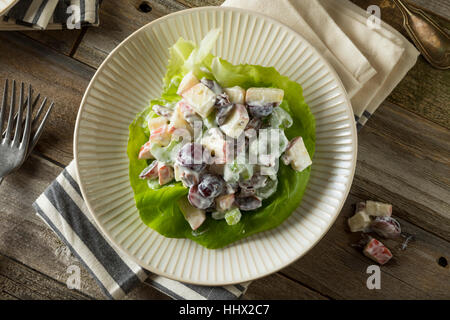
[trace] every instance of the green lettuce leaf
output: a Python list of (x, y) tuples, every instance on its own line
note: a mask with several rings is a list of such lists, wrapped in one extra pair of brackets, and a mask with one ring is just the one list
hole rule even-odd
[(246, 89), (252, 87), (269, 87), (280, 88), (285, 91), (285, 97), (281, 107), (293, 117), (293, 126), (285, 130), (286, 136), (290, 139), (301, 135), (312, 159), (315, 149), (315, 120), (302, 95), (302, 89), (300, 85), (281, 75), (273, 68), (251, 65), (233, 65), (226, 61), (208, 54), (217, 37), (217, 30), (213, 31), (199, 49), (191, 42), (180, 39), (170, 50), (171, 57), (164, 81), (164, 90), (161, 99), (156, 100), (139, 115), (130, 126), (128, 149), (130, 182), (133, 189), (137, 208), (144, 223), (164, 236), (171, 238), (188, 238), (210, 249), (221, 248), (250, 235), (277, 227), (299, 206), (308, 182), (311, 168), (299, 173), (281, 163), (278, 175), (279, 181), (277, 191), (269, 198), (263, 201), (263, 208), (250, 212), (243, 212), (241, 222), (230, 227), (225, 220), (215, 220), (209, 215), (204, 224), (197, 231), (192, 231), (177, 205), (177, 200), (188, 195), (188, 190), (180, 183), (173, 183), (159, 188), (151, 189), (147, 181), (139, 179), (139, 173), (147, 167), (147, 161), (136, 158), (141, 146), (148, 141), (149, 133), (147, 126), (148, 119), (156, 115), (150, 110), (155, 103), (179, 101), (180, 97), (176, 93), (179, 83), (185, 74), (193, 70), (198, 77), (206, 76), (217, 81), (224, 87), (240, 86)]

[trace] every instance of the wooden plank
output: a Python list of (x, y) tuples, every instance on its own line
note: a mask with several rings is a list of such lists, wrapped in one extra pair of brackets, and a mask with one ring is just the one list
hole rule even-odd
[(219, 6), (226, 0), (175, 0), (178, 2), (188, 7), (193, 7), (212, 6)]
[(450, 240), (450, 175), (450, 131), (445, 129), (414, 114), (387, 102), (380, 108), (361, 131), (359, 135), (359, 146), (358, 161), (354, 185), (360, 189), (359, 194), (374, 197), (394, 204), (399, 216), (445, 239)]
[(66, 55), (70, 55), (74, 47), (77, 42), (78, 38), (82, 36), (82, 30), (54, 30), (38, 31), (32, 30), (34, 31), (21, 31), (21, 33), (30, 38), (58, 52)]
[(381, 268), (381, 290), (369, 290), (365, 284), (369, 276), (366, 272), (368, 266), (375, 264), (358, 250), (350, 245), (359, 241), (359, 234), (350, 234), (346, 225), (346, 219), (352, 215), (354, 210), (353, 204), (367, 198), (359, 198), (352, 194), (348, 199), (340, 215), (332, 228), (322, 240), (308, 253), (302, 258), (280, 272), (291, 278), (304, 283), (315, 290), (334, 299), (449, 299), (450, 295), (449, 269), (439, 266), (437, 262), (440, 256), (448, 258), (450, 254), (450, 248), (449, 243), (403, 220), (400, 220), (404, 231), (414, 235), (415, 239), (404, 252), (400, 250), (402, 240), (381, 240), (393, 251), (394, 259)]
[(44, 155), (63, 164), (68, 164), (73, 158), (72, 146), (74, 126), (80, 103), (85, 90), (94, 73), (93, 69), (73, 59), (58, 53), (19, 33), (14, 32), (10, 33), (0, 33), (0, 40), (2, 44), (0, 48), (0, 78), (2, 82), (7, 78), (32, 84), (35, 90), (55, 101), (56, 105), (44, 132), (37, 146), (37, 150)]
[(74, 56), (77, 59), (93, 67), (98, 67), (110, 52), (123, 40), (136, 30), (148, 23), (158, 18), (173, 12), (187, 8), (185, 6), (175, 1), (169, 0), (154, 0), (146, 1), (152, 8), (151, 12), (146, 13), (139, 10), (139, 5), (143, 2), (139, 0), (127, 1), (111, 0), (103, 2), (100, 14), (101, 25), (97, 28), (90, 28), (86, 33)]
[(0, 254), (0, 285), (2, 293), (21, 299), (40, 299), (77, 300), (84, 300), (89, 299), (89, 297), (75, 290), (68, 289), (66, 285), (59, 282), (20, 263)]
[[(20, 170), (6, 178), (0, 189), (0, 235), (0, 255), (7, 256), (39, 273), (64, 284), (68, 278), (67, 268), (71, 265), (79, 265), (81, 272), (81, 292), (86, 295), (98, 299), (106, 299), (97, 283), (53, 232), (36, 214), (31, 205), (34, 201), (56, 177), (63, 170), (58, 166), (33, 154)], [(145, 284), (141, 284), (131, 293), (131, 297), (139, 296), (154, 299), (163, 298), (162, 294)], [(4, 279), (3, 281), (16, 290), (21, 286), (17, 281), (13, 283)], [(42, 297), (30, 295), (30, 298), (40, 298)]]
[(254, 281), (249, 287), (242, 299), (245, 300), (327, 300), (328, 298), (315, 291), (312, 290), (286, 277), (279, 273), (277, 273), (267, 277)]
[(443, 0), (409, 0), (409, 4), (410, 3), (418, 7), (433, 13), (447, 19), (448, 20), (450, 20), (450, 2)]

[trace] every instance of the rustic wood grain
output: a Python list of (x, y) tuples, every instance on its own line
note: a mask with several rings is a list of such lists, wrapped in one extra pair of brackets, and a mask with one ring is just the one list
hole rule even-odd
[(30, 38), (58, 52), (66, 55), (70, 55), (73, 51), (79, 37), (82, 37), (82, 30), (49, 30), (47, 31), (22, 31), (21, 33)]
[(299, 284), (298, 282), (290, 279), (278, 273), (253, 282), (249, 287), (242, 300), (316, 300), (327, 300), (328, 298), (319, 293)]
[(175, 0), (178, 2), (188, 7), (193, 7), (212, 6), (219, 6), (226, 0)]
[(354, 204), (359, 201), (368, 199), (358, 197), (353, 195), (354, 188), (335, 224), (322, 240), (308, 253), (302, 258), (287, 268), (280, 272), (307, 285), (317, 291), (334, 299), (432, 299), (450, 299), (449, 269), (440, 267), (437, 262), (440, 256), (448, 258), (450, 254), (450, 247), (447, 242), (426, 232), (414, 225), (400, 219), (404, 232), (415, 236), (415, 240), (411, 242), (405, 251), (399, 250), (403, 239), (395, 240), (381, 240), (393, 251), (394, 257), (387, 265), (381, 267), (381, 290), (367, 290), (366, 282), (369, 275), (365, 273), (368, 266), (375, 264), (358, 250), (350, 245), (359, 242), (360, 234), (349, 234), (346, 219), (354, 213)]
[(393, 104), (386, 102), (375, 114), (361, 131), (359, 135), (359, 145), (358, 162), (356, 172), (355, 185), (365, 192), (363, 194), (394, 204), (398, 215), (445, 239), (450, 240), (450, 137), (450, 131), (424, 119)]
[(38, 299), (79, 300), (89, 299), (89, 297), (75, 290), (69, 290), (67, 286), (18, 262), (5, 256), (0, 254), (0, 291), (6, 294), (22, 299)]
[(418, 7), (426, 10), (449, 20), (450, 20), (450, 2), (446, 1), (438, 0), (409, 0), (408, 2)]
[(9, 33), (0, 33), (0, 40), (2, 44), (0, 50), (0, 79), (14, 79), (32, 84), (35, 90), (55, 102), (55, 109), (37, 146), (37, 150), (44, 155), (67, 165), (73, 158), (72, 146), (74, 126), (79, 107), (84, 91), (93, 75), (95, 70), (73, 59), (58, 53), (19, 33), (13, 32)]
[(158, 18), (173, 12), (181, 10), (187, 7), (174, 1), (164, 0), (154, 0), (146, 1), (152, 8), (151, 12), (145, 13), (139, 10), (139, 6), (142, 2), (141, 0), (123, 1), (116, 1), (104, 1), (100, 13), (101, 26), (97, 28), (90, 28), (86, 33), (74, 56), (77, 59), (93, 67), (98, 67), (106, 57), (116, 46), (133, 32), (148, 23)]
[[(359, 134), (359, 149), (357, 170), (351, 193), (339, 218), (324, 239), (304, 257), (279, 273), (253, 282), (244, 299), (425, 299), (429, 298), (450, 299), (449, 266), (443, 268), (437, 262), (441, 256), (450, 260), (450, 174), (448, 169), (450, 164), (449, 101), (450, 72), (434, 70), (422, 58)], [(85, 88), (98, 66), (112, 49), (133, 31), (160, 16), (189, 7), (220, 4), (223, 0), (149, 0), (152, 12), (146, 13), (139, 11), (140, 1), (109, 0), (103, 3), (100, 28), (89, 28), (73, 55), (79, 62), (67, 57), (73, 48), (76, 31), (64, 38), (65, 33), (0, 33), (0, 79), (7, 77), (34, 83), (38, 91), (55, 98), (57, 107), (35, 153), (18, 172), (8, 177), (0, 187), (0, 286), (0, 299), (94, 298), (103, 299), (103, 295), (92, 277), (82, 268), (82, 292), (74, 292), (65, 287), (67, 264), (80, 264), (73, 256), (65, 254), (66, 248), (53, 233), (35, 214), (30, 205), (72, 158), (72, 143), (75, 118)], [(358, 235), (349, 233), (346, 227), (346, 218), (352, 214), (352, 204), (362, 199), (374, 199), (392, 203), (405, 231), (414, 235), (415, 239), (406, 251), (399, 250), (400, 241), (385, 241), (396, 257), (382, 269), (382, 290), (371, 291), (366, 288), (366, 268), (373, 263), (350, 244), (357, 241)], [(401, 31), (401, 16), (384, 0), (351, 0), (363, 8), (369, 4), (379, 4), (382, 8), (383, 19)], [(126, 299), (167, 299), (168, 297), (144, 283), (136, 288)], [(410, 0), (436, 12), (436, 5), (444, 3), (444, 10), (438, 13), (445, 18), (445, 1), (437, 0), (430, 1)], [(449, 21), (439, 19), (446, 27)]]
[[(13, 269), (8, 269), (13, 258), (16, 264), (24, 265), (30, 268), (26, 270), (33, 278), (42, 279), (42, 274), (47, 276), (49, 281), (59, 288), (61, 296), (71, 297), (71, 290), (65, 288), (65, 294), (63, 288), (68, 277), (67, 266), (76, 265), (81, 268), (81, 293), (89, 297), (100, 299), (105, 298), (97, 283), (76, 258), (72, 255), (68, 249), (37, 215), (31, 206), (34, 201), (56, 177), (62, 170), (62, 168), (33, 154), (19, 171), (7, 177), (0, 188), (0, 236), (0, 277), (3, 275), (7, 276)], [(140, 284), (125, 299), (139, 298), (144, 299), (163, 299), (168, 297), (146, 284)], [(17, 279), (0, 279), (0, 289), (3, 281), (14, 290), (19, 290), (21, 286)], [(43, 296), (30, 296), (29, 298), (41, 299)], [(8, 256), (9, 260), (2, 260), (2, 256)], [(11, 295), (15, 292), (10, 291), (6, 292)]]
[[(32, 204), (37, 198), (63, 169), (39, 157), (32, 155), (20, 170), (6, 178), (0, 189), (0, 233), (0, 253), (13, 259), (58, 281), (65, 282), (68, 276), (67, 267), (73, 263), (79, 265), (74, 257), (69, 254), (63, 244), (51, 230), (41, 220), (35, 213)], [(90, 296), (99, 297), (103, 296), (97, 284), (85, 270), (81, 268), (82, 292)]]

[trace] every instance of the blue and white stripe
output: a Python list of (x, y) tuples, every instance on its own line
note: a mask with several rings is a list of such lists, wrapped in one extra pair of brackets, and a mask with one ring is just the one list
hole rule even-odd
[(41, 30), (48, 29), (65, 29), (69, 18), (72, 14), (67, 12), (70, 6), (76, 6), (80, 8), (80, 26), (99, 26), (99, 11), (100, 0), (20, 0), (17, 4), (8, 11), (4, 16), (0, 18), (0, 30), (22, 30), (32, 28)]

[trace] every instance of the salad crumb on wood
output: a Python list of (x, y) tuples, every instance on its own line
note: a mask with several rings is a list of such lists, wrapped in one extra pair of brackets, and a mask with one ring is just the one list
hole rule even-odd
[[(193, 43), (180, 39), (171, 50), (171, 58), (164, 82), (165, 88), (161, 99), (152, 101), (151, 106), (142, 113), (130, 127), (129, 155), (130, 161), (130, 177), (135, 194), (137, 206), (144, 222), (164, 235), (171, 237), (188, 237), (210, 248), (221, 247), (251, 234), (274, 227), (283, 221), (298, 206), (309, 176), (314, 143), (314, 119), (303, 99), (299, 85), (280, 75), (272, 68), (246, 65), (235, 66), (209, 54), (221, 30), (212, 30), (197, 48)], [(276, 218), (278, 203), (275, 198), (281, 199), (292, 198), (286, 204), (287, 212), (281, 210)], [(184, 227), (182, 233), (179, 218), (175, 219), (176, 212), (180, 212), (191, 229), (190, 235)], [(219, 230), (219, 224), (224, 232), (223, 236), (213, 233), (213, 229)], [(159, 207), (149, 201), (161, 201)], [(261, 221), (265, 214), (268, 221)], [(138, 140), (142, 144), (136, 148)], [(259, 226), (253, 224), (259, 221)]]

